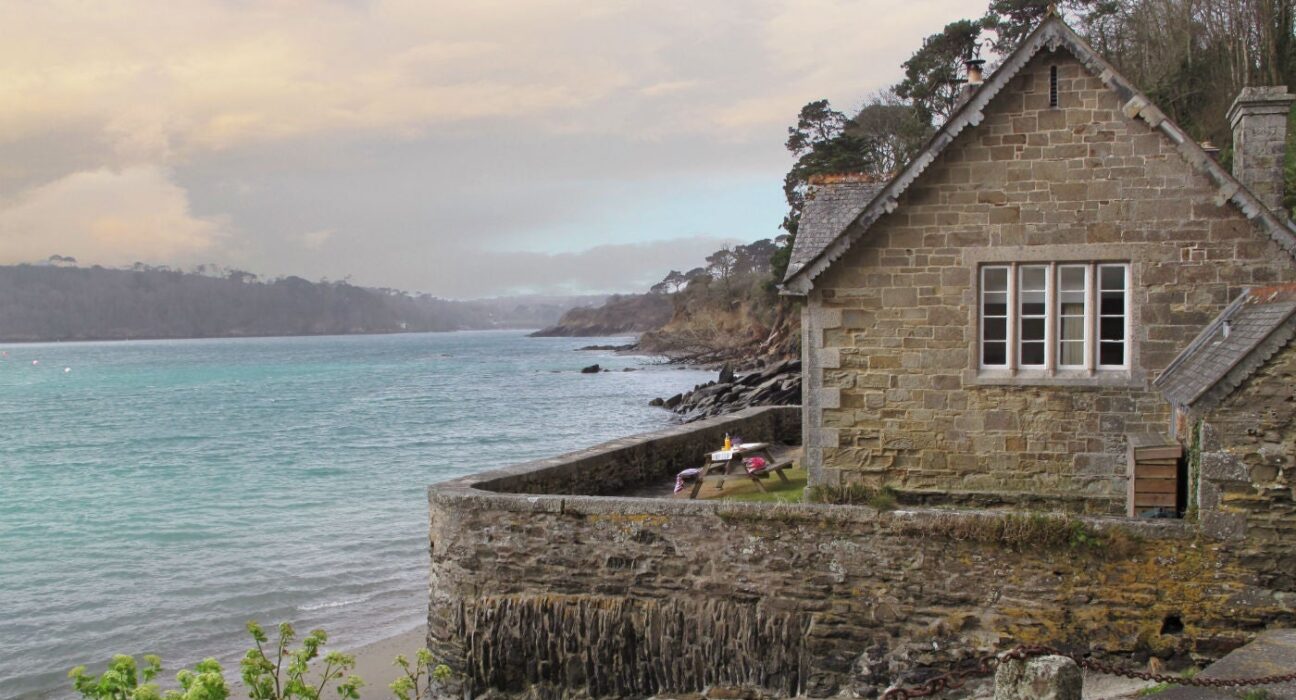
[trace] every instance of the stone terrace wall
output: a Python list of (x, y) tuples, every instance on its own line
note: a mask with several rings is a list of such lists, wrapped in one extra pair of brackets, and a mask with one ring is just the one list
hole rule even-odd
[[(1296, 279), (1292, 257), (1230, 205), (1217, 203), (1220, 188), (1185, 159), (1165, 135), (1122, 113), (1121, 99), (1064, 50), (1040, 52), (986, 108), (983, 122), (960, 135), (900, 199), (895, 211), (880, 218), (815, 284), (804, 319), (807, 417), (806, 457), (813, 483), (862, 482), (936, 494), (955, 492), (1056, 497), (1060, 502), (1083, 498), (1077, 509), (1116, 514), (1123, 506), (1125, 433), (1163, 430), (1169, 419), (1168, 406), (1148, 382), (1246, 286)], [(1099, 381), (981, 377), (977, 370), (977, 271), (983, 263), (1130, 262), (1133, 366), (1127, 376), (1112, 372)], [(1049, 68), (1057, 66), (1059, 107), (1048, 108)]]
[[(435, 654), (462, 674), (451, 692), (544, 698), (643, 697), (658, 693), (699, 691), (710, 685), (757, 685), (779, 694), (821, 696), (853, 692), (869, 698), (898, 678), (911, 680), (1013, 643), (1050, 642), (1106, 654), (1122, 653), (1217, 657), (1269, 624), (1296, 624), (1296, 591), (1263, 587), (1227, 546), (1197, 537), (1190, 524), (1098, 518), (1047, 521), (1063, 533), (1052, 545), (1030, 540), (1015, 548), (993, 534), (1028, 522), (1027, 516), (935, 510), (880, 512), (864, 507), (756, 504), (543, 494), (534, 491), (551, 477), (515, 469), (434, 486), (429, 490), (431, 562), (428, 644)], [(1110, 546), (1086, 547), (1068, 532), (1115, 532)], [(561, 474), (565, 465), (550, 461), (532, 471)], [(1182, 623), (1182, 632), (1161, 634), (1168, 617)], [(560, 476), (549, 483), (571, 484), (570, 476)]]
[(725, 433), (737, 436), (748, 442), (760, 441), (793, 444), (799, 444), (801, 437), (801, 411), (799, 405), (752, 408), (715, 418), (651, 433), (612, 440), (581, 451), (520, 464), (501, 470), (477, 475), (468, 479), (477, 489), (515, 493), (589, 495), (619, 494), (652, 483), (670, 483), (682, 468), (700, 466), (704, 455), (722, 445)]
[(1289, 588), (1296, 587), (1296, 341), (1283, 348), (1202, 421), (1197, 438), (1200, 449), (1200, 472), (1199, 505), (1205, 527), (1239, 541), (1240, 554), (1261, 573), (1263, 582)]

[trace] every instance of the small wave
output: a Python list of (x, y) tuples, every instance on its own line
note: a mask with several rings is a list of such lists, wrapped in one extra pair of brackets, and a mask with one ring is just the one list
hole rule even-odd
[(364, 602), (369, 600), (370, 596), (357, 596), (359, 597), (346, 598), (338, 600), (299, 605), (298, 610), (302, 612), (307, 612), (324, 609), (342, 607)]

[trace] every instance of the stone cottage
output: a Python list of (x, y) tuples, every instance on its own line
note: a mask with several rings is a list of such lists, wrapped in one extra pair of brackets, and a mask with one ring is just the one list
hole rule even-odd
[[(1291, 326), (1291, 283), (1296, 280), (1296, 229), (1280, 211), (1286, 117), (1294, 98), (1283, 88), (1247, 88), (1230, 109), (1236, 152), (1232, 174), (1168, 118), (1060, 19), (1050, 16), (982, 85), (970, 86), (963, 103), (909, 166), (885, 183), (852, 176), (823, 178), (813, 183), (783, 289), (804, 298), (804, 456), (814, 484), (889, 485), (910, 501), (1060, 508), (1091, 513), (1125, 512), (1128, 434), (1168, 432), (1174, 406), (1206, 436), (1201, 446), (1201, 505), (1243, 504), (1254, 482), (1287, 489), (1289, 511), (1292, 443), (1292, 349), (1271, 353), (1278, 340), (1242, 347), (1242, 339)], [(1256, 401), (1273, 401), (1283, 427), (1258, 427), (1242, 412), (1259, 410)], [(1202, 335), (1220, 334), (1232, 314), (1235, 331), (1225, 346), (1204, 356)], [(1251, 456), (1223, 457), (1237, 448)], [(1157, 387), (1161, 374), (1177, 376)]]

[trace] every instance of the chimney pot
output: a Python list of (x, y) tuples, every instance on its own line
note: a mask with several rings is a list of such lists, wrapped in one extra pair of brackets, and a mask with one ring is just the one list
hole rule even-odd
[(1283, 173), (1288, 115), (1296, 96), (1287, 93), (1287, 86), (1244, 87), (1229, 109), (1228, 118), (1233, 131), (1233, 175), (1273, 211), (1280, 212), (1284, 191)]

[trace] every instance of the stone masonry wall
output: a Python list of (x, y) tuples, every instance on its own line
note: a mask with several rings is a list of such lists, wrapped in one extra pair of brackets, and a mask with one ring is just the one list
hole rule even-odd
[[(1030, 521), (1028, 516), (948, 511), (879, 512), (865, 507), (757, 504), (570, 496), (513, 495), (480, 491), (460, 481), (430, 490), (431, 571), (428, 646), (460, 674), (447, 692), (457, 697), (593, 698), (696, 692), (710, 686), (757, 686), (779, 695), (874, 697), (895, 681), (917, 681), (1016, 643), (1050, 643), (1099, 654), (1154, 655), (1182, 663), (1188, 657), (1217, 658), (1268, 625), (1296, 624), (1294, 591), (1266, 589), (1219, 543), (1194, 538), (1191, 525), (1169, 521), (1053, 520), (1043, 530), (1061, 529), (1061, 540), (1030, 539), (1012, 546), (996, 538)], [(1111, 543), (1088, 547), (1066, 532), (1115, 533)]]
[(681, 469), (700, 466), (704, 455), (722, 445), (725, 433), (748, 442), (760, 441), (790, 444), (798, 444), (801, 436), (801, 409), (797, 405), (753, 408), (685, 425), (678, 425), (651, 433), (615, 439), (580, 451), (511, 466), (505, 469), (476, 476), (472, 479), (476, 488), (487, 490), (506, 490), (511, 493), (587, 495), (620, 494), (650, 484), (670, 484)]
[(1241, 557), (1251, 567), (1259, 571), (1266, 585), (1296, 588), (1296, 342), (1292, 342), (1270, 359), (1225, 401), (1207, 415), (1198, 428), (1200, 487), (1198, 493), (1203, 525), (1212, 530), (1235, 539)]
[[(1125, 433), (1165, 430), (1170, 411), (1149, 382), (1243, 287), (1296, 279), (1292, 258), (1230, 205), (1217, 203), (1218, 188), (1185, 161), (1167, 136), (1122, 113), (1119, 99), (1065, 50), (1041, 53), (990, 103), (980, 124), (965, 130), (906, 192), (893, 212), (882, 217), (814, 283), (805, 317), (807, 390), (806, 459), (814, 483), (860, 481), (914, 492), (1045, 496), (1077, 511), (1117, 513), (1123, 504)], [(977, 372), (977, 269), (984, 263), (1126, 261), (1131, 263), (1132, 370), (1091, 381), (991, 379)], [(1049, 67), (1058, 66), (1059, 108), (1048, 108)]]

